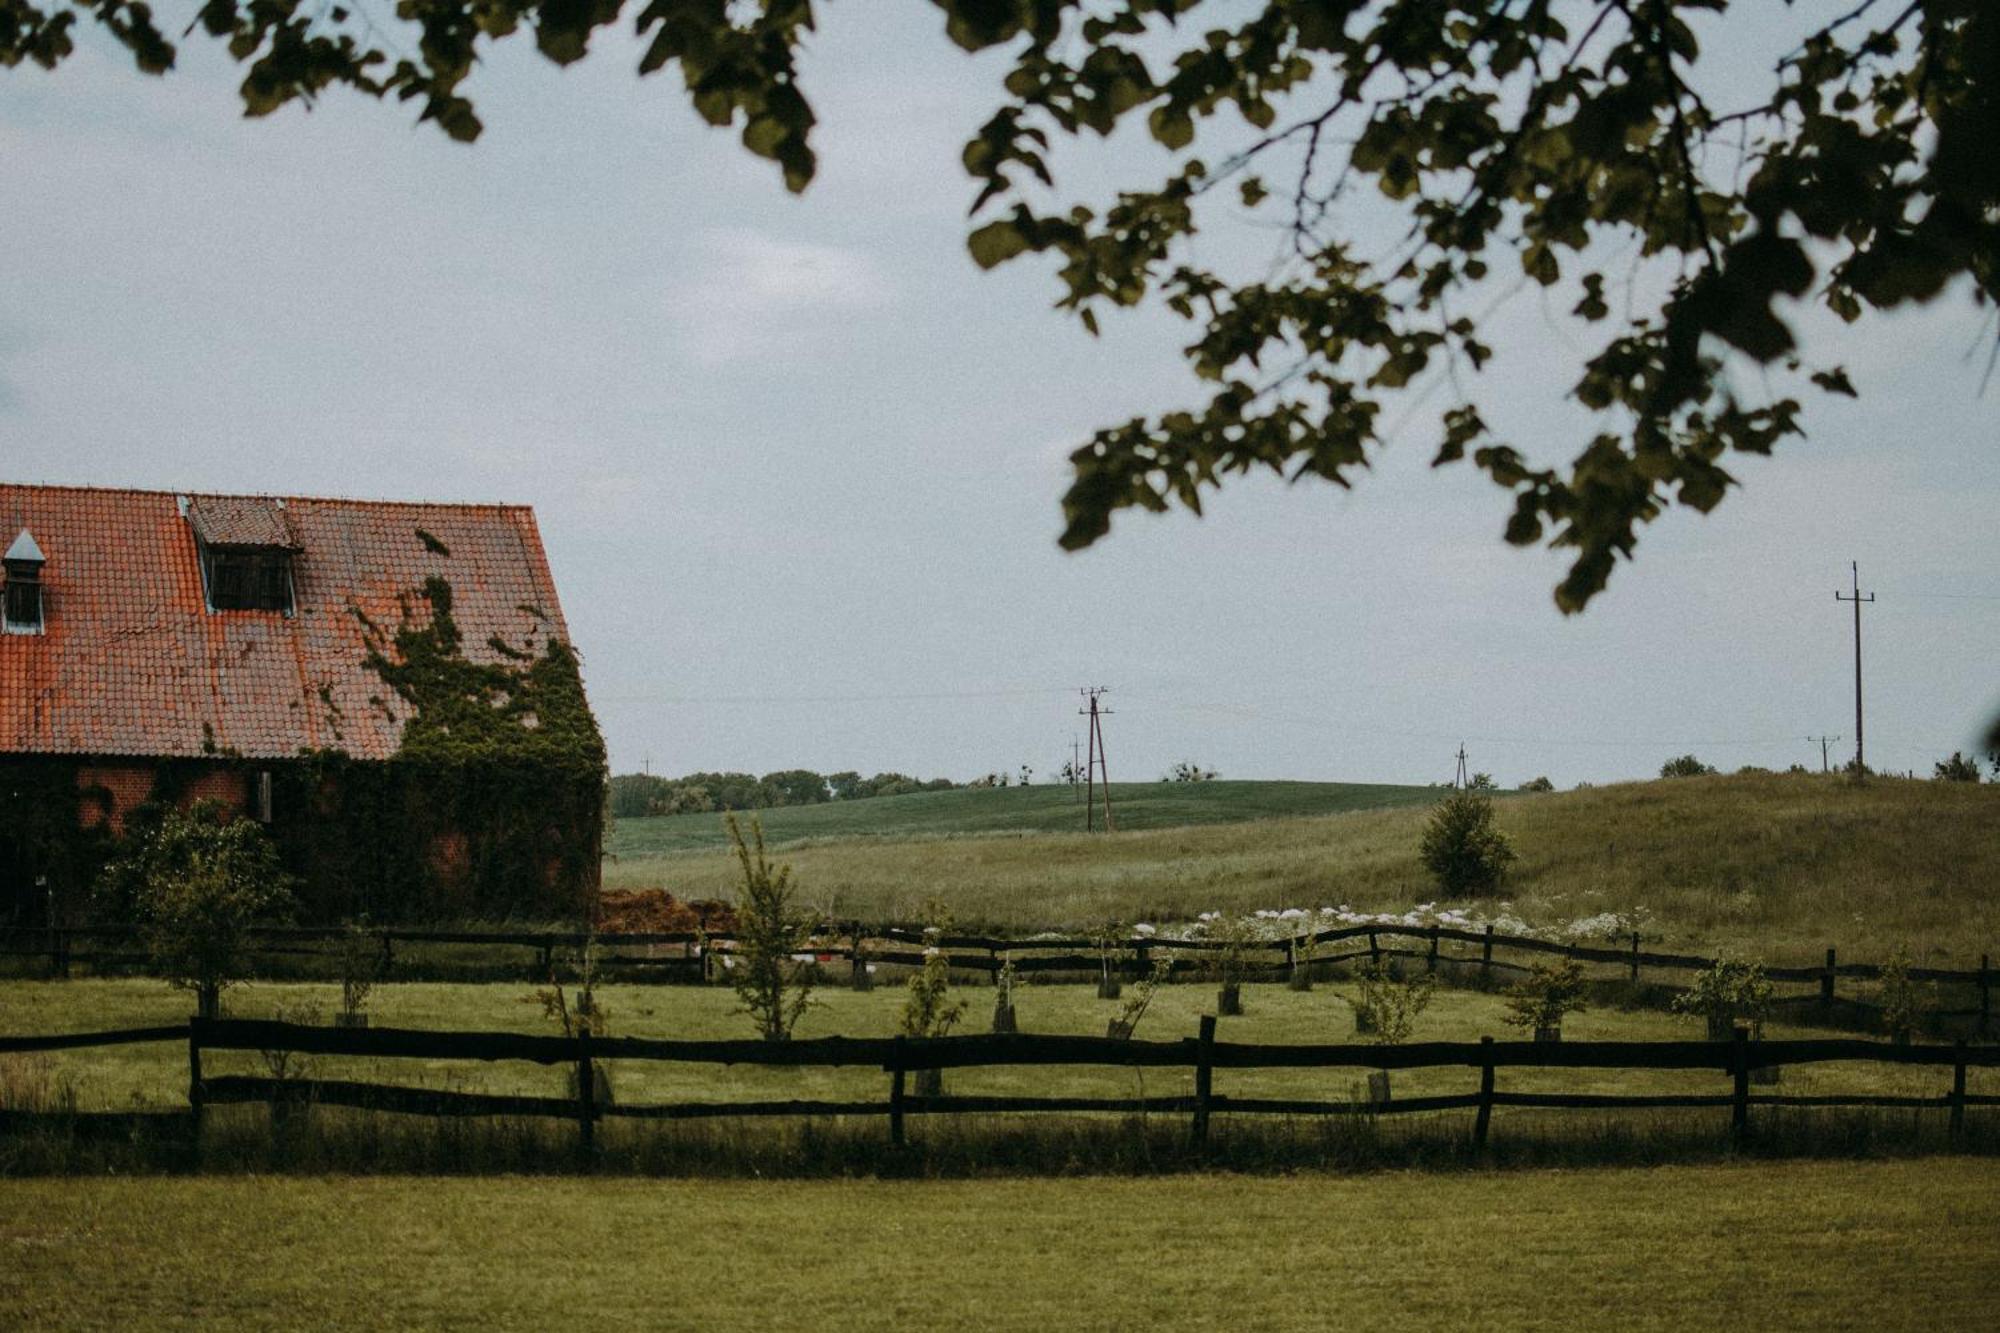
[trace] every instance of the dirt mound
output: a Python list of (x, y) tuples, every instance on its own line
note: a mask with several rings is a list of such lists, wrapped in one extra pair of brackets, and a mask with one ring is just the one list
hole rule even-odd
[(602, 891), (599, 900), (599, 929), (605, 933), (707, 931), (734, 931), (736, 922), (733, 906), (719, 900), (682, 901), (663, 890), (619, 891)]

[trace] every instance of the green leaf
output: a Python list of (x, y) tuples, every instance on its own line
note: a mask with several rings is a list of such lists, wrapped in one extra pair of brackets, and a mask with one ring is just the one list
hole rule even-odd
[(968, 238), (967, 245), (972, 258), (983, 269), (990, 269), (1030, 249), (1028, 240), (1013, 220), (1002, 219), (987, 224), (973, 231)]

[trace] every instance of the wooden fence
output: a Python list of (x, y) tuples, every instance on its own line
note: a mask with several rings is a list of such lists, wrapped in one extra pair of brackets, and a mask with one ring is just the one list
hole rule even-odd
[[(1644, 970), (1691, 973), (1715, 967), (1716, 958), (1644, 950), (1635, 931), (1625, 947), (1605, 947), (1441, 926), (1355, 925), (1248, 944), (1253, 975), (1283, 975), (1308, 957), (1315, 966), (1395, 958), (1423, 961), (1427, 969), (1476, 967), (1483, 977), (1526, 971), (1529, 964), (1495, 956), (1499, 953), (1551, 956), (1618, 968), (1636, 983)], [(929, 943), (944, 949), (954, 970), (994, 976), (1006, 960), (1021, 974), (1095, 974), (1108, 965), (1117, 976), (1144, 976), (1163, 952), (1173, 954), (1175, 972), (1206, 972), (1225, 946), (1213, 940), (1134, 936), (1111, 943), (1052, 934), (1010, 938), (950, 933), (933, 941), (917, 928), (844, 922), (813, 944), (820, 962), (859, 973), (873, 963), (919, 967)], [(366, 933), (379, 949), (380, 972), (418, 980), (424, 968), (398, 964), (398, 945), (435, 945), (532, 951), (537, 957), (525, 970), (545, 976), (562, 953), (597, 943), (600, 966), (688, 981), (715, 980), (735, 941), (731, 932), (588, 933), (572, 931), (459, 931), (376, 927)], [(143, 965), (136, 929), (129, 926), (85, 925), (0, 931), (0, 957), (47, 958), (55, 975), (68, 977), (72, 964)], [(1976, 989), (1976, 1004), (1930, 1011), (1933, 1018), (1975, 1018), (1980, 1037), (1991, 1033), (1993, 992), (2000, 979), (1989, 955), (1982, 955), (1977, 969), (1909, 968), (1909, 979)], [(1838, 982), (1880, 978), (1882, 964), (1841, 962), (1831, 946), (1820, 966), (1767, 966), (1764, 974), (1774, 982), (1816, 984), (1819, 1007), (1860, 1003), (1855, 995), (1837, 995)], [(254, 946), (261, 955), (328, 958), (328, 947), (345, 937), (342, 928), (272, 928), (253, 931)], [(1477, 947), (1477, 953), (1442, 951), (1445, 944)]]
[[(1963, 1130), (1966, 1107), (2000, 1106), (2000, 1096), (1967, 1093), (1968, 1068), (2000, 1068), (2000, 1045), (1906, 1044), (1850, 1039), (1761, 1041), (1739, 1026), (1731, 1041), (1433, 1042), (1398, 1045), (1281, 1045), (1216, 1041), (1214, 1016), (1206, 1016), (1196, 1037), (1162, 1042), (1028, 1034), (908, 1038), (823, 1038), (785, 1042), (546, 1036), (513, 1033), (331, 1028), (258, 1020), (192, 1020), (185, 1025), (82, 1034), (0, 1038), (0, 1054), (170, 1041), (187, 1042), (189, 1116), (197, 1139), (207, 1108), (221, 1104), (326, 1105), (435, 1116), (550, 1117), (575, 1120), (581, 1147), (592, 1147), (600, 1119), (690, 1119), (720, 1117), (883, 1117), (893, 1144), (906, 1142), (906, 1117), (925, 1114), (1062, 1113), (1185, 1114), (1193, 1143), (1205, 1143), (1215, 1114), (1318, 1116), (1474, 1111), (1473, 1144), (1485, 1147), (1495, 1107), (1597, 1109), (1730, 1108), (1734, 1134), (1745, 1134), (1753, 1107), (1888, 1107), (1944, 1109), (1954, 1136)], [(627, 1106), (597, 1101), (594, 1065), (605, 1060), (877, 1069), (888, 1075), (887, 1100), (698, 1102)], [(217, 1051), (432, 1060), (519, 1061), (573, 1067), (575, 1095), (566, 1097), (483, 1094), (331, 1079), (204, 1075), (203, 1055)], [(911, 1072), (979, 1067), (1072, 1065), (1190, 1069), (1192, 1095), (1116, 1098), (917, 1095), (907, 1084)], [(1480, 1073), (1477, 1092), (1375, 1101), (1239, 1097), (1215, 1091), (1217, 1070), (1361, 1068), (1387, 1070), (1460, 1066)], [(1950, 1092), (1930, 1097), (1847, 1094), (1803, 1096), (1751, 1092), (1753, 1070), (1829, 1062), (1871, 1062), (1952, 1069)], [(1581, 1094), (1501, 1092), (1494, 1085), (1499, 1069), (1713, 1070), (1733, 1079), (1728, 1094)], [(0, 1113), (0, 1129), (21, 1117)]]

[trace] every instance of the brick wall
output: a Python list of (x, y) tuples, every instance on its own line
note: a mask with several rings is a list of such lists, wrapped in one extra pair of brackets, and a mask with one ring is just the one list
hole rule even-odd
[[(109, 794), (108, 809), (86, 799), (82, 816), (87, 826), (107, 823), (113, 833), (123, 832), (124, 820), (131, 810), (148, 799), (154, 787), (155, 771), (152, 766), (139, 763), (104, 763), (79, 766), (76, 781), (80, 791), (101, 788)], [(250, 777), (244, 772), (219, 767), (201, 772), (184, 785), (180, 803), (183, 807), (201, 799), (218, 799), (233, 811), (247, 813)]]

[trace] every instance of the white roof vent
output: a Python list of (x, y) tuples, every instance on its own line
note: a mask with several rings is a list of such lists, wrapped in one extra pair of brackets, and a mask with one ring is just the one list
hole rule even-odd
[(26, 563), (41, 564), (46, 563), (46, 557), (30, 532), (23, 528), (0, 559), (7, 563)]

